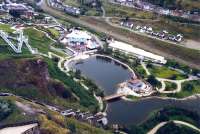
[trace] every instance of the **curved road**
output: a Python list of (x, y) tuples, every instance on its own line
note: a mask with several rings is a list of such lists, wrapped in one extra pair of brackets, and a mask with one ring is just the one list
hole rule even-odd
[(198, 59), (198, 57), (191, 59), (194, 61), (192, 61), (188, 59), (182, 58), (183, 57), (179, 55), (178, 54), (171, 51), (165, 51), (163, 50), (153, 43), (144, 43), (144, 41), (142, 40), (138, 40), (137, 37), (129, 33), (124, 31), (121, 29), (113, 27), (108, 24), (101, 18), (102, 19), (97, 19), (89, 17), (86, 17), (86, 16), (78, 18), (67, 15), (48, 6), (46, 2), (47, 2), (47, 0), (43, 0), (40, 4), (41, 4), (40, 7), (46, 12), (55, 17), (61, 18), (69, 21), (74, 22), (82, 26), (85, 26), (89, 28), (99, 32), (104, 33), (117, 39), (128, 43), (140, 48), (144, 49), (157, 54), (162, 55), (169, 58), (175, 59), (180, 62), (187, 64), (194, 67), (199, 68), (200, 66), (200, 59)]

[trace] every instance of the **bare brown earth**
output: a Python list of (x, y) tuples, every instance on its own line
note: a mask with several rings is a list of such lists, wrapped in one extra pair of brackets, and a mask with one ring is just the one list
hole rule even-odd
[(26, 58), (28, 59), (6, 59), (0, 60), (0, 89), (4, 91), (11, 92), (15, 94), (33, 99), (40, 99), (44, 101), (46, 100), (47, 101), (51, 98), (57, 97), (66, 99), (70, 99), (73, 97), (71, 93), (61, 82), (57, 81), (56, 81), (49, 76), (48, 67), (47, 63), (42, 60), (43, 59), (37, 58), (32, 59)]
[(176, 46), (168, 43), (164, 43), (160, 41), (155, 40), (140, 36), (130, 32), (111, 26), (104, 21), (106, 20), (90, 17), (86, 17), (86, 16), (78, 18), (70, 16), (67, 15), (59, 11), (53, 9), (48, 6), (44, 1), (41, 6), (42, 9), (49, 14), (57, 18), (68, 21), (73, 22), (80, 25), (94, 30), (101, 33), (106, 33), (106, 34), (115, 38), (122, 41), (126, 42), (135, 46), (143, 49), (166, 57), (172, 59), (174, 59), (180, 62), (188, 65), (192, 67), (199, 68), (200, 66), (200, 52), (197, 50), (188, 49), (180, 46)]

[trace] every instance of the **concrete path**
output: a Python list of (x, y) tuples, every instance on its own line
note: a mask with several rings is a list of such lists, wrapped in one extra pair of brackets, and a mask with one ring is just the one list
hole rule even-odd
[[(186, 82), (187, 81), (199, 80), (199, 78), (195, 76), (190, 75), (189, 78), (181, 80), (174, 80), (162, 78), (156, 77), (157, 80), (161, 82), (161, 88), (156, 90), (159, 91), (157, 92), (168, 94), (172, 93), (176, 93), (181, 92), (182, 88), (182, 83)], [(165, 91), (166, 89), (166, 83), (164, 82), (168, 82), (175, 83), (177, 86), (177, 88), (171, 91)], [(147, 68), (145, 63), (141, 61), (142, 62), (140, 62), (147, 75), (151, 75), (150, 71), (147, 69), (149, 68)], [(180, 69), (179, 72), (181, 72)]]
[(9, 127), (1, 129), (0, 130), (0, 134), (21, 134), (28, 130), (37, 126), (39, 125), (36, 123), (33, 124), (28, 125), (13, 127)]
[[(176, 120), (172, 120), (173, 123), (181, 125), (186, 126), (195, 130), (199, 132), (200, 132), (200, 129), (193, 125), (189, 123), (182, 121)], [(170, 122), (171, 121), (165, 121), (167, 122), (162, 122), (157, 125), (146, 134), (156, 134), (157, 131), (164, 126)]]
[(58, 17), (66, 20), (70, 20), (71, 22), (75, 22), (83, 26), (89, 27), (89, 28), (102, 33), (106, 33), (106, 34), (115, 38), (122, 41), (126, 42), (130, 44), (151, 52), (156, 53), (163, 56), (170, 58), (176, 59), (178, 61), (182, 63), (189, 64), (190, 66), (197, 67), (200, 65), (196, 62), (186, 60), (179, 56), (179, 57), (174, 54), (169, 53), (165, 51), (158, 50), (158, 48), (151, 44), (148, 44), (148, 45), (142, 41), (136, 40), (133, 35), (129, 34), (125, 35), (125, 34), (123, 31), (122, 33), (117, 30), (120, 30), (115, 28), (117, 27), (113, 27), (109, 25), (109, 29), (107, 24), (104, 28), (102, 25), (102, 23), (99, 22), (101, 21), (105, 22), (104, 20), (100, 19), (99, 20), (95, 19), (93, 19), (90, 17), (81, 17), (77, 18), (75, 17), (69, 16), (49, 6), (47, 0), (43, 0), (43, 1), (40, 7), (46, 12), (53, 16), (57, 16)]

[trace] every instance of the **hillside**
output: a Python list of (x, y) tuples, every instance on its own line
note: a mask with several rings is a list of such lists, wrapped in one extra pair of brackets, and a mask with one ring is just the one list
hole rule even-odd
[(191, 10), (196, 9), (200, 9), (200, 0), (144, 0), (151, 3), (157, 5), (161, 6), (165, 8), (176, 9)]
[(16, 59), (16, 60), (8, 58), (9, 59), (0, 60), (0, 76), (1, 74), (0, 81), (0, 85), (1, 91), (10, 91), (15, 94), (33, 99), (41, 100), (47, 102), (51, 102), (54, 97), (58, 97), (64, 99), (73, 99), (72, 93), (69, 90), (65, 85), (58, 81), (52, 79), (49, 75), (47, 65), (42, 59), (38, 58), (34, 58)]
[(60, 115), (58, 112), (49, 110), (48, 108), (44, 106), (18, 97), (12, 96), (8, 97), (1, 97), (0, 100), (0, 110), (3, 112), (0, 112), (0, 127), (6, 125), (4, 126), (8, 126), (14, 124), (28, 124), (31, 122), (36, 122), (40, 124), (39, 129), (41, 134), (69, 134), (73, 133), (82, 134), (110, 134), (110, 132), (99, 128), (94, 127), (86, 123), (82, 122), (80, 122), (72, 118), (64, 118), (66, 117)]

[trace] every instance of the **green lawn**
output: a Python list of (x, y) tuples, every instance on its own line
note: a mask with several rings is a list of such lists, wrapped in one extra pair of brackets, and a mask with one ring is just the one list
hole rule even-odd
[(34, 48), (36, 48), (40, 51), (38, 52), (47, 53), (49, 50), (50, 52), (49, 45), (52, 43), (54, 42), (48, 38), (45, 34), (32, 28), (28, 28), (24, 30), (25, 36), (26, 34), (29, 38), (29, 44)]
[(193, 81), (189, 81), (182, 83), (182, 91), (179, 93), (173, 94), (169, 96), (171, 97), (182, 98), (190, 96), (196, 94), (200, 94), (200, 80), (195, 80)]
[(6, 97), (0, 99), (0, 103), (2, 100), (10, 104), (10, 107), (8, 107), (12, 110), (11, 111), (8, 115), (7, 117), (2, 120), (0, 120), (0, 125), (11, 124), (24, 122), (33, 120), (35, 118), (32, 116), (24, 115), (21, 110), (17, 107), (16, 106), (13, 101), (10, 100), (10, 98), (4, 98)]
[(4, 24), (0, 24), (0, 30), (3, 30), (4, 32), (11, 33), (15, 31), (12, 29), (11, 29), (10, 25)]
[(177, 84), (175, 83), (169, 82), (167, 81), (165, 82), (166, 86), (165, 90), (168, 91), (172, 91), (176, 89), (177, 88)]
[(157, 110), (151, 113), (150, 114), (148, 118), (143, 122), (137, 125), (134, 125), (129, 128), (128, 129), (128, 133), (135, 134), (145, 134), (154, 127), (161, 122), (173, 120), (178, 120), (190, 123), (196, 126), (197, 127), (199, 127), (200, 124), (199, 123), (200, 115), (199, 117), (198, 113), (186, 110), (181, 108), (171, 107), (167, 107), (160, 110)]
[(50, 28), (48, 29), (55, 38), (58, 39), (60, 34), (59, 31), (53, 28)]
[(156, 134), (163, 134), (167, 132), (169, 132), (171, 134), (199, 134), (199, 132), (187, 126), (176, 124), (172, 122), (169, 122), (169, 123), (165, 125), (158, 130)]
[(142, 10), (137, 10), (133, 8), (128, 7), (119, 5), (117, 4), (112, 4), (107, 1), (109, 0), (103, 0), (103, 6), (106, 12), (106, 16), (123, 17), (133, 17), (145, 19), (151, 19), (156, 18), (156, 15), (150, 12), (140, 11)]
[(179, 72), (168, 68), (163, 66), (162, 67), (158, 66), (153, 66), (148, 68), (152, 75), (153, 75), (160, 78), (172, 79), (177, 80), (186, 79), (187, 77), (186, 75), (182, 74)]
[(80, 7), (80, 2), (77, 1), (79, 0), (64, 0), (64, 3), (71, 6)]
[(57, 68), (57, 64), (56, 62), (52, 62), (52, 60), (45, 58), (45, 60), (48, 64), (48, 68), (50, 76), (54, 79), (56, 79), (62, 81), (66, 86), (70, 88), (73, 93), (80, 98), (80, 104), (85, 107), (86, 107), (92, 111), (96, 111), (98, 108), (98, 103), (96, 99), (94, 97), (92, 92), (88, 91), (82, 87), (79, 83), (75, 82), (72, 77), (66, 75), (66, 74), (59, 70), (58, 66)]

